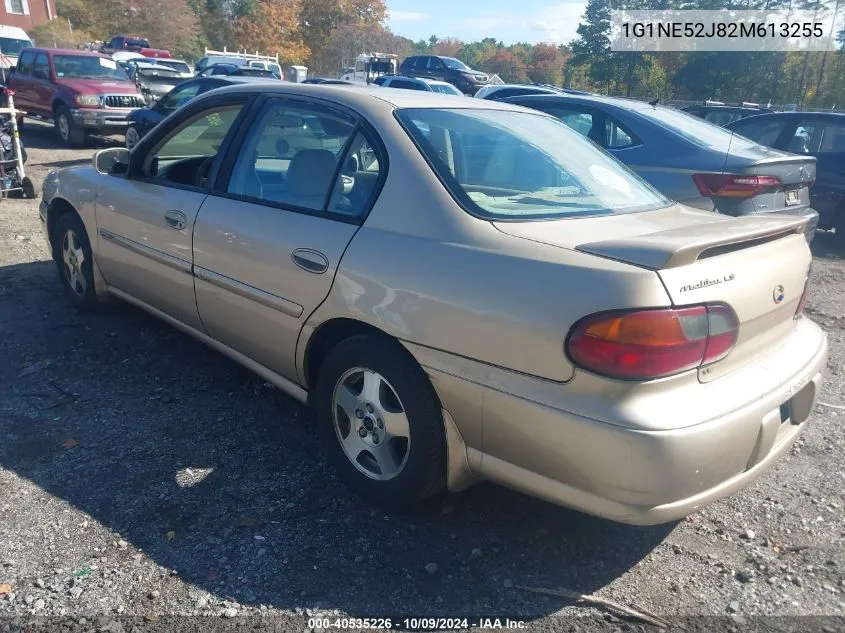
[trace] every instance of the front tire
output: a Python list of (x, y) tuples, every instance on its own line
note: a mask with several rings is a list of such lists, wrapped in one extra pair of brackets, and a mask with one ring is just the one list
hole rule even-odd
[(80, 148), (84, 143), (85, 137), (85, 133), (84, 129), (76, 124), (71, 117), (69, 109), (65, 106), (59, 106), (56, 111), (54, 117), (54, 124), (57, 132), (62, 143), (71, 148)]
[(338, 344), (327, 356), (320, 369), (315, 392), (314, 408), (322, 440), (330, 462), (347, 485), (371, 502), (396, 508), (407, 507), (442, 491), (445, 486), (446, 447), (441, 405), (427, 375), (406, 350), (397, 343), (380, 336), (366, 334), (352, 337)]
[(54, 231), (55, 241), (53, 245), (54, 257), (57, 266), (60, 282), (67, 298), (73, 307), (79, 310), (92, 310), (98, 305), (95, 289), (93, 269), (93, 255), (85, 228), (80, 218), (74, 213), (66, 213), (59, 218)]

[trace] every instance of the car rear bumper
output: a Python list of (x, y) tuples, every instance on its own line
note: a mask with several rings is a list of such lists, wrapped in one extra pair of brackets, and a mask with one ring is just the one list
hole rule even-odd
[(130, 108), (111, 108), (97, 109), (79, 108), (71, 110), (71, 115), (75, 124), (87, 129), (98, 130), (113, 130), (124, 129), (129, 125), (128, 116), (134, 110)]
[[(577, 393), (578, 374), (568, 386), (529, 385), (539, 379), (520, 377), (508, 385), (497, 379), (495, 386), (488, 386), (495, 371), (475, 377), (450, 370), (430, 358), (422, 359), (445, 408), (451, 414), (467, 445), (467, 461), (474, 475), (562, 505), (616, 521), (633, 524), (657, 524), (679, 519), (748, 485), (777, 462), (803, 430), (822, 385), (822, 374), (827, 358), (827, 340), (820, 328), (807, 319), (799, 319), (787, 339), (765, 356), (720, 379), (704, 384), (689, 379), (672, 393), (658, 385), (637, 402), (620, 402), (597, 393), (611, 420), (600, 420), (565, 409), (580, 408), (583, 394)], [(633, 427), (624, 417), (651, 416), (663, 416), (659, 431)], [(548, 402), (551, 389), (558, 390), (558, 403)], [(468, 416), (474, 413), (481, 416), (481, 428)]]

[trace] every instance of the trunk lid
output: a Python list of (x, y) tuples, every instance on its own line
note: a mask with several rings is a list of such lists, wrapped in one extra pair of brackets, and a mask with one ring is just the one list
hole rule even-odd
[(542, 222), (494, 223), (499, 230), (510, 235), (596, 255), (656, 271), (675, 307), (713, 302), (728, 304), (736, 314), (740, 327), (736, 345), (726, 358), (699, 370), (699, 380), (709, 381), (736, 369), (763, 352), (789, 333), (803, 291), (812, 255), (803, 234), (807, 219), (779, 214), (735, 218), (675, 205), (666, 209), (634, 214)]

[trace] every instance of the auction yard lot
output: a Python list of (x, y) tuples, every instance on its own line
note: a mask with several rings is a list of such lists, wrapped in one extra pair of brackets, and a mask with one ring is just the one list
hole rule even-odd
[[(563, 588), (628, 604), (665, 617), (733, 614), (736, 620), (756, 615), (845, 615), (845, 314), (845, 254), (829, 235), (819, 233), (814, 244), (813, 283), (807, 311), (829, 334), (831, 351), (821, 402), (841, 407), (818, 406), (807, 430), (785, 459), (746, 490), (679, 523), (647, 528), (617, 525), (486, 484), (404, 514), (388, 514), (348, 492), (324, 462), (306, 409), (231, 361), (142, 312), (118, 303), (95, 315), (74, 314), (64, 300), (41, 233), (36, 200), (2, 200), (0, 208), (0, 615), (87, 617), (202, 615), (231, 617), (333, 611), (364, 617), (477, 615), (528, 618), (536, 628), (586, 627), (588, 622), (617, 629), (619, 622), (565, 599), (526, 592), (518, 586)], [(50, 169), (89, 162), (96, 148), (120, 144), (120, 139), (96, 139), (84, 150), (61, 149), (51, 126), (28, 122), (23, 139), (29, 153), (27, 171), (38, 187)]]

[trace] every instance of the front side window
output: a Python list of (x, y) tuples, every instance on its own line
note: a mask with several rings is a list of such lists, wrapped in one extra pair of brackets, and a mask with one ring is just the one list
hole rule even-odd
[(559, 121), (542, 115), (520, 112), (473, 109), (432, 109), (398, 109), (397, 116), (452, 194), (471, 212), (488, 219), (562, 218), (629, 213), (667, 207), (671, 203), (627, 168)]
[(470, 70), (468, 66), (459, 60), (455, 58), (447, 57), (442, 58), (435, 58), (439, 64), (441, 63), (450, 69), (455, 70), (462, 71), (466, 71)]
[(49, 80), (50, 76), (48, 58), (46, 53), (38, 53), (34, 62), (32, 71), (33, 77), (45, 80)]
[(213, 108), (194, 116), (161, 142), (144, 158), (143, 175), (163, 184), (170, 183), (192, 186), (203, 187), (207, 176), (227, 135), (234, 124), (241, 110), (242, 105), (228, 105)]
[(229, 193), (278, 204), (316, 211), (324, 210), (335, 181), (344, 150), (355, 130), (354, 122), (342, 116), (308, 105), (290, 104), (275, 100), (269, 102), (257, 118), (241, 148), (227, 188)]
[(114, 79), (119, 80), (128, 80), (127, 75), (114, 60), (104, 57), (67, 54), (58, 54), (53, 56), (53, 61), (57, 78), (64, 78)]

